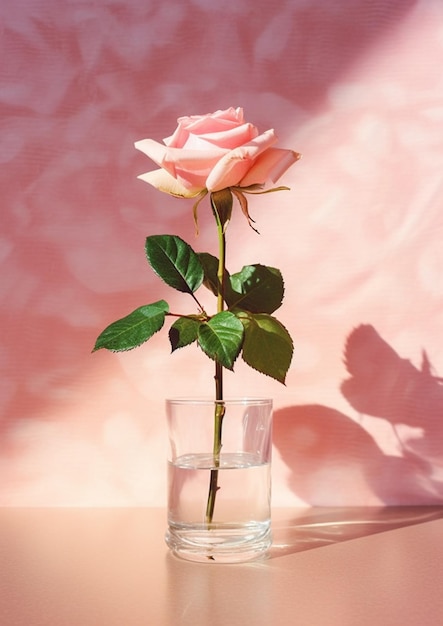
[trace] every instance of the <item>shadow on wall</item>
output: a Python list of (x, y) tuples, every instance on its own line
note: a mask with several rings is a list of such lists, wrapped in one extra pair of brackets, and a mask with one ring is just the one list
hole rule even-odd
[[(284, 461), (291, 470), (289, 484), (294, 493), (308, 504), (320, 506), (341, 505), (370, 505), (381, 503), (390, 505), (431, 504), (443, 504), (443, 458), (441, 453), (443, 441), (443, 379), (433, 376), (428, 358), (424, 352), (421, 370), (417, 369), (407, 360), (401, 358), (380, 336), (371, 325), (362, 325), (355, 329), (347, 339), (344, 358), (350, 377), (341, 384), (341, 392), (350, 404), (362, 417), (360, 422), (330, 407), (318, 405), (305, 405), (289, 407), (276, 411), (274, 419), (274, 442)], [(386, 453), (365, 427), (367, 416), (379, 418), (392, 433), (398, 449), (395, 454)]]

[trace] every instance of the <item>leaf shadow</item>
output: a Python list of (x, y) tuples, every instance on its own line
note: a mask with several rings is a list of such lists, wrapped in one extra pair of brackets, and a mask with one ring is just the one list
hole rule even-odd
[[(380, 506), (443, 505), (443, 459), (441, 453), (443, 437), (443, 386), (440, 379), (433, 375), (431, 366), (425, 352), (421, 369), (417, 369), (410, 361), (402, 358), (388, 345), (371, 325), (361, 325), (352, 331), (345, 344), (344, 357), (349, 376), (341, 385), (341, 392), (352, 407), (361, 417), (359, 421), (333, 408), (316, 404), (287, 407), (276, 411), (274, 417), (274, 443), (290, 472), (288, 482), (292, 491), (309, 506)], [(387, 453), (376, 439), (366, 428), (365, 419), (377, 418), (384, 428), (390, 430), (397, 445), (396, 453)]]

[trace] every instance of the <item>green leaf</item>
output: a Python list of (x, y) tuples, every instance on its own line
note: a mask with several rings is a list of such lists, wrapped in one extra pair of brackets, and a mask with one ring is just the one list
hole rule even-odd
[(195, 316), (189, 316), (187, 317), (181, 317), (176, 320), (169, 330), (169, 335), (172, 351), (183, 347), (192, 343), (197, 340), (198, 330), (202, 320)]
[(166, 284), (179, 291), (192, 294), (201, 286), (204, 276), (204, 272), (198, 256), (189, 245), (184, 240), (177, 236), (169, 235), (154, 235), (147, 238), (145, 247), (147, 258), (154, 271)]
[(243, 267), (239, 273), (233, 274), (230, 278), (231, 290), (227, 290), (226, 297), (229, 308), (240, 308), (255, 313), (272, 313), (281, 306), (284, 294), (284, 285), (281, 273), (278, 269), (258, 264)]
[[(199, 253), (198, 255), (204, 270), (204, 277), (203, 284), (208, 289), (216, 296), (218, 295), (218, 288), (219, 284), (218, 277), (218, 268), (219, 260), (214, 256), (208, 253)], [(225, 271), (225, 285), (229, 290), (229, 278), (230, 280), (229, 272)]]
[(245, 331), (242, 354), (242, 358), (249, 366), (266, 375), (284, 384), (287, 372), (291, 363), (293, 352), (293, 342), (288, 332), (282, 324), (272, 316), (265, 314), (252, 314), (245, 312), (238, 312), (237, 314), (243, 323)]
[(233, 365), (242, 347), (244, 332), (243, 324), (234, 314), (228, 311), (224, 311), (216, 314), (207, 322), (201, 324), (198, 330), (198, 342), (203, 351), (212, 359), (218, 362), (224, 367), (233, 370)]
[(166, 301), (160, 299), (160, 301), (140, 307), (125, 317), (113, 323), (103, 330), (97, 339), (93, 352), (103, 348), (113, 351), (123, 351), (130, 350), (141, 345), (145, 342), (154, 334), (161, 329), (164, 324), (166, 313), (170, 310)]

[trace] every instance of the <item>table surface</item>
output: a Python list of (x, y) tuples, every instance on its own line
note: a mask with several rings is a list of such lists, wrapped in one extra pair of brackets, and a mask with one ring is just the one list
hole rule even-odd
[(443, 622), (443, 507), (366, 508), (316, 508), (277, 510), (273, 512), (274, 542), (268, 558), (256, 563), (230, 565), (189, 563), (172, 556), (164, 544), (165, 511), (161, 509), (135, 508), (44, 508), (0, 508), (0, 623), (4, 626), (189, 626), (287, 625), (314, 626), (440, 626)]

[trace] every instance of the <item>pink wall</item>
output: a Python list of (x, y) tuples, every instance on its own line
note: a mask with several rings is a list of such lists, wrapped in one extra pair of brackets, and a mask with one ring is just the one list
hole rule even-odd
[(190, 203), (166, 197), (135, 178), (151, 166), (133, 147), (133, 141), (147, 137), (159, 140), (171, 133), (179, 116), (242, 105), (247, 119), (263, 130), (275, 127), (282, 146), (303, 152), (303, 159), (282, 179), (292, 192), (259, 197), (249, 205), (262, 235), (254, 235), (238, 212), (229, 231), (230, 266), (259, 262), (282, 268), (288, 293), (280, 317), (293, 335), (296, 349), (286, 388), (240, 364), (226, 378), (226, 394), (269, 395), (275, 399), (274, 505), (435, 503), (443, 500), (443, 369), (443, 4), (438, 0), (276, 0), (227, 0), (221, 4), (208, 0), (103, 0), (99, 2), (44, 0), (3, 0), (0, 6), (2, 29), (0, 74), (2, 227), (0, 233), (0, 367), (0, 505), (162, 505), (165, 491), (163, 398), (173, 395), (206, 393), (212, 384), (212, 365), (196, 348), (170, 355), (166, 332), (157, 336), (144, 348), (121, 355), (90, 353), (97, 334), (110, 322), (142, 304), (164, 297), (173, 303), (175, 296), (152, 275), (144, 258), (144, 239), (147, 234), (171, 232), (189, 239), (196, 249), (214, 249), (214, 230), (209, 210), (201, 211), (201, 236), (194, 240)]

